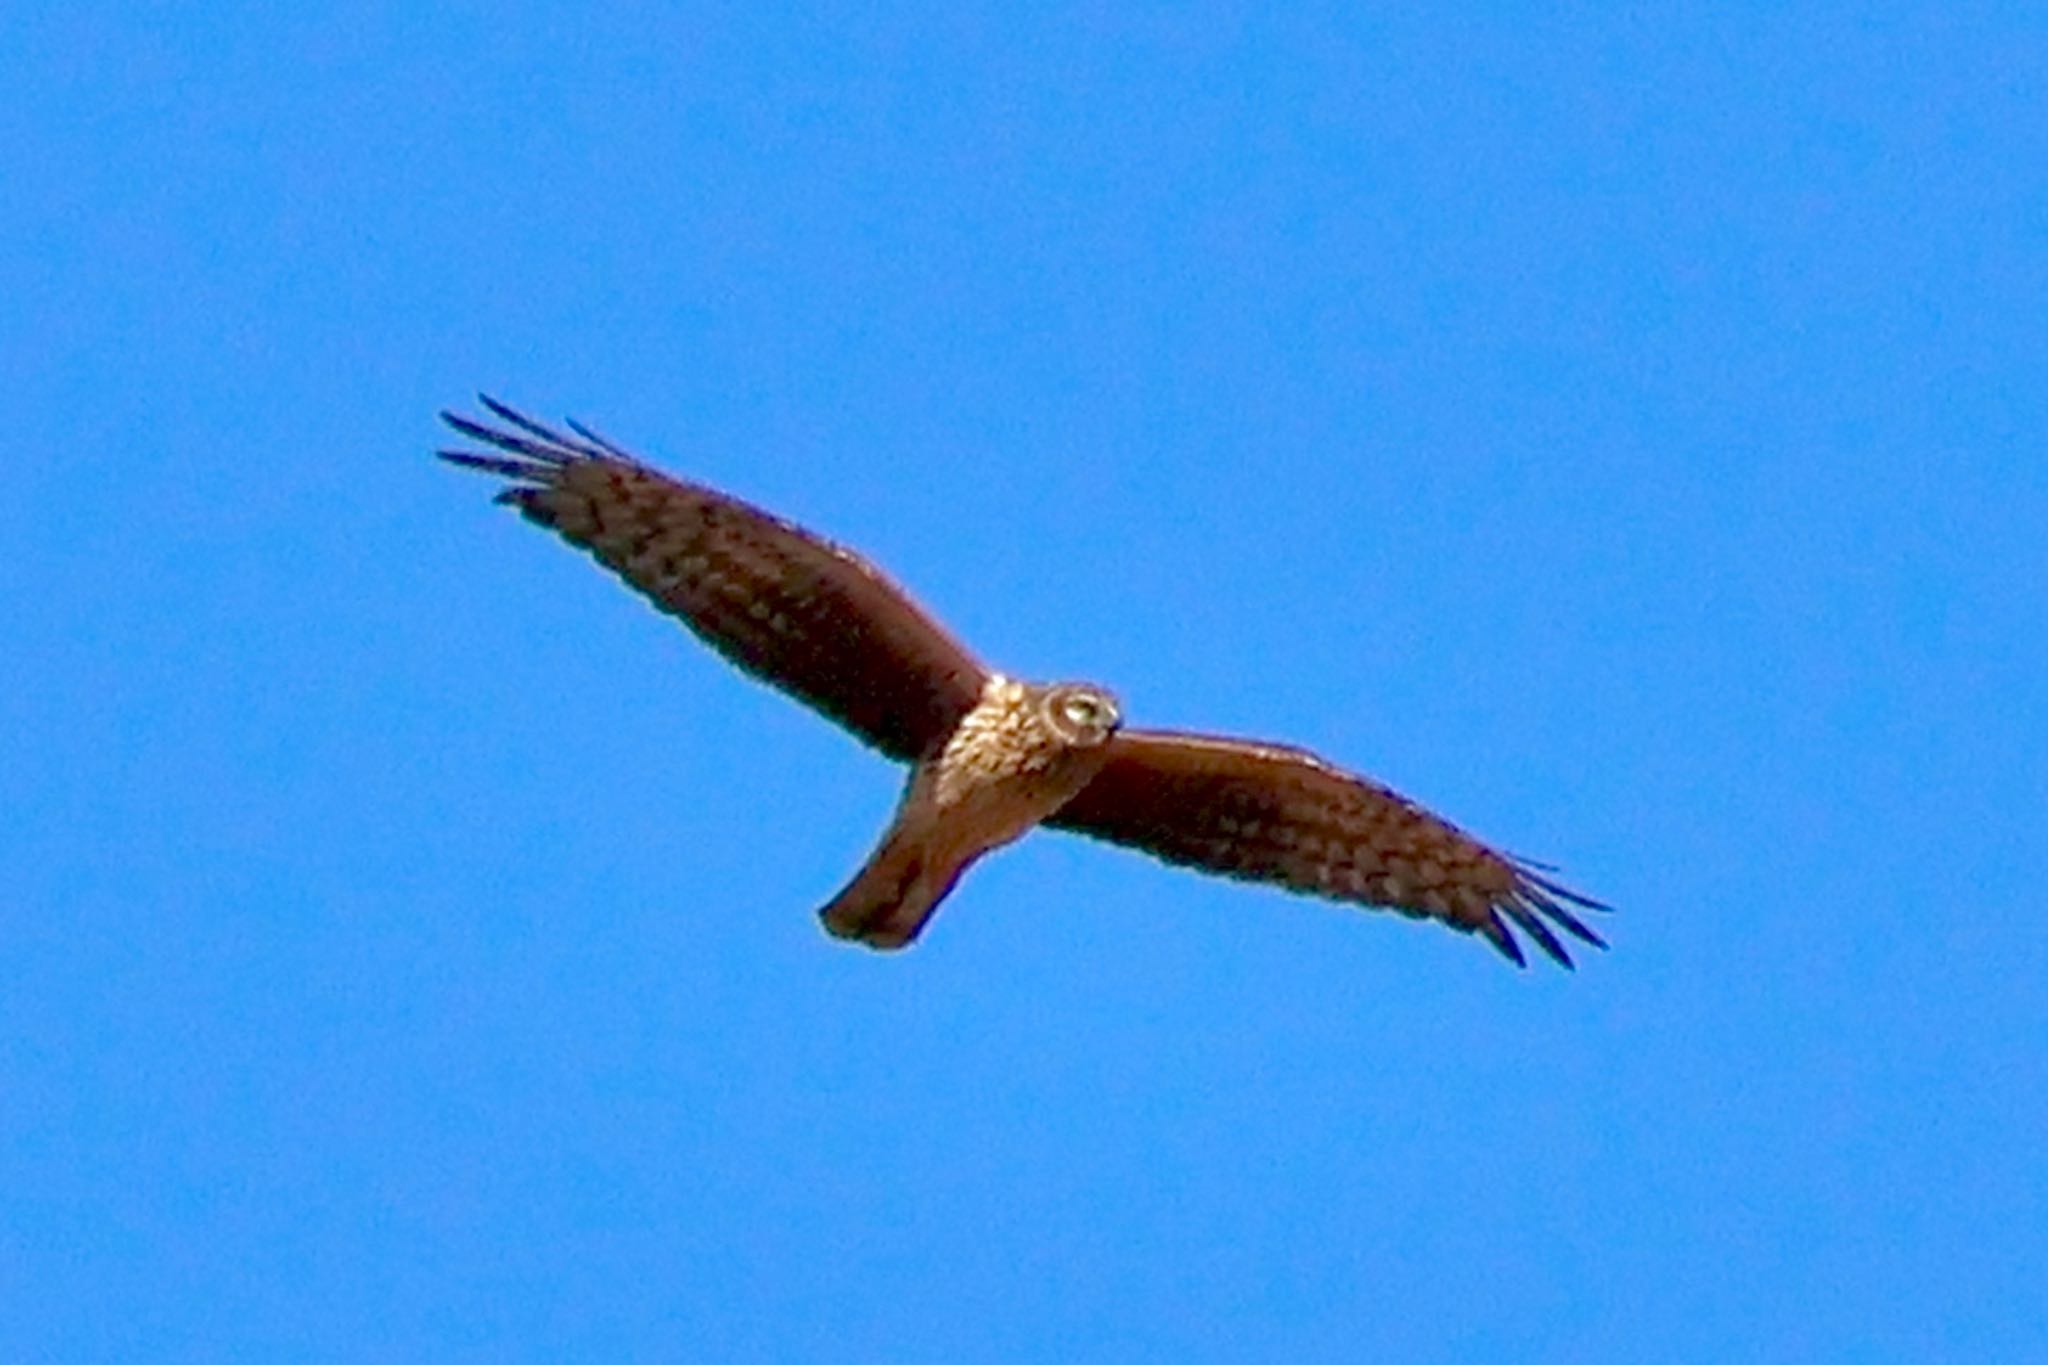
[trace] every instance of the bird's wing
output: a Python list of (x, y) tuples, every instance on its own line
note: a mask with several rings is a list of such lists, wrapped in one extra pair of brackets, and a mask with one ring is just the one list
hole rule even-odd
[(1089, 785), (1045, 824), (1139, 849), (1172, 863), (1442, 922), (1467, 933), (1480, 933), (1519, 966), (1525, 958), (1507, 923), (1516, 925), (1561, 965), (1573, 965), (1552, 924), (1589, 944), (1606, 946), (1572, 909), (1608, 909), (1543, 876), (1537, 867), (1499, 853), (1392, 791), (1296, 748), (1191, 734), (1126, 730), (1111, 740), (1109, 761)]
[(483, 402), (503, 427), (444, 412), (448, 426), (495, 451), (443, 450), (442, 458), (510, 480), (497, 499), (586, 551), (663, 611), (672, 614), (733, 663), (839, 722), (882, 752), (911, 761), (942, 743), (979, 698), (987, 670), (900, 588), (864, 558), (722, 492), (665, 475), (577, 423), (564, 435), (484, 396)]

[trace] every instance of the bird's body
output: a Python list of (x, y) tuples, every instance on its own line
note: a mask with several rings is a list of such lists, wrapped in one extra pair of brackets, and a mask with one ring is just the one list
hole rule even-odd
[(1023, 684), (989, 670), (867, 560), (725, 493), (665, 475), (579, 425), (561, 434), (485, 398), (509, 430), (444, 413), (455, 430), (500, 452), (441, 451), (445, 459), (507, 478), (500, 500), (587, 551), (737, 665), (836, 720), (888, 756), (912, 765), (900, 805), (872, 857), (820, 914), (830, 933), (886, 949), (910, 943), (970, 864), (1042, 824), (1137, 848), (1172, 863), (1426, 918), (1482, 935), (1517, 964), (1524, 958), (1506, 923), (1511, 920), (1562, 965), (1571, 962), (1552, 927), (1604, 947), (1570, 907), (1605, 909), (1392, 792), (1297, 748), (1241, 740), (1125, 727), (1114, 695), (1091, 683)]
[[(1113, 699), (1084, 683), (1035, 686), (992, 674), (980, 698), (933, 757), (914, 765), (902, 802), (876, 853), (840, 895), (820, 912), (830, 932), (881, 947), (898, 947), (911, 941), (964, 870), (981, 856), (1016, 840), (1068, 803), (1101, 769), (1118, 718)], [(1094, 712), (1088, 719), (1068, 713), (1085, 705)]]

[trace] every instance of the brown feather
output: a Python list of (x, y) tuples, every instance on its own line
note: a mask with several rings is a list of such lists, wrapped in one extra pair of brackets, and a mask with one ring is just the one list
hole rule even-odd
[(897, 826), (890, 831), (880, 848), (818, 915), (823, 925), (835, 937), (857, 941), (881, 951), (903, 949), (916, 939), (972, 859), (948, 859), (917, 832)]
[(960, 643), (867, 560), (729, 495), (661, 473), (581, 426), (565, 436), (485, 396), (483, 404), (512, 429), (495, 427), (449, 412), (442, 417), (456, 431), (505, 454), (442, 450), (443, 459), (512, 480), (499, 499), (584, 550), (738, 666), (829, 716), (893, 758), (913, 761), (944, 742), (979, 697), (987, 671)]
[(1525, 959), (1507, 924), (1510, 919), (1554, 959), (1569, 968), (1571, 959), (1545, 919), (1587, 943), (1606, 946), (1564, 903), (1602, 911), (1607, 908), (1537, 874), (1383, 786), (1336, 768), (1309, 752), (1291, 747), (1172, 732), (1124, 730), (1111, 742), (1109, 759), (1088, 787), (1044, 823), (1148, 852), (1164, 861), (1442, 922), (1481, 935), (1518, 965)]
[[(1552, 869), (1502, 854), (1392, 791), (1293, 747), (1171, 732), (1122, 730), (1066, 775), (1087, 785), (1061, 806), (1070, 784), (1044, 791), (998, 764), (986, 775), (974, 766), (1013, 737), (1004, 707), (1027, 701), (1031, 689), (995, 682), (979, 662), (898, 586), (863, 558), (727, 494), (665, 475), (581, 425), (564, 435), (485, 397), (501, 427), (444, 412), (448, 425), (488, 449), (443, 450), (445, 459), (507, 480), (499, 499), (583, 549), (737, 665), (843, 724), (878, 749), (916, 768), (903, 804), (876, 854), (822, 914), (831, 932), (889, 949), (911, 942), (968, 864), (1054, 810), (1044, 823), (1145, 851), (1168, 862), (1430, 919), (1482, 936), (1518, 965), (1526, 961), (1511, 924), (1557, 962), (1572, 965), (1557, 929), (1594, 946), (1606, 946), (1573, 909), (1608, 909), (1543, 875)], [(981, 704), (991, 709), (988, 725), (962, 724)], [(972, 779), (950, 805), (945, 792), (964, 776)]]

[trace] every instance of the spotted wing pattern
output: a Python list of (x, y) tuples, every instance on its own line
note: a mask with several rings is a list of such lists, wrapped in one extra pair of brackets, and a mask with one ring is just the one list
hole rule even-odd
[(1442, 922), (1467, 933), (1479, 933), (1519, 966), (1525, 961), (1510, 921), (1561, 965), (1573, 965), (1552, 924), (1589, 944), (1606, 946), (1571, 908), (1608, 909), (1544, 877), (1538, 867), (1501, 854), (1390, 790), (1336, 768), (1309, 752), (1289, 747), (1171, 732), (1125, 730), (1112, 741), (1109, 762), (1082, 792), (1045, 823), (1147, 852), (1164, 861)]
[(443, 450), (442, 458), (510, 480), (497, 499), (590, 554), (739, 667), (830, 716), (891, 757), (911, 761), (940, 745), (979, 698), (987, 672), (961, 644), (868, 561), (727, 494), (665, 475), (575, 422), (562, 434), (484, 396), (480, 401), (505, 425), (496, 426), (444, 412), (449, 427), (494, 451)]

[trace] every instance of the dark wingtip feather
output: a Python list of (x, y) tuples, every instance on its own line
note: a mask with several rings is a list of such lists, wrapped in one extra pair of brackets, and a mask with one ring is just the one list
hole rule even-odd
[(513, 479), (529, 479), (535, 477), (539, 470), (538, 466), (505, 458), (452, 449), (443, 449), (435, 452), (438, 458), (459, 466), (475, 469)]
[(493, 415), (533, 437), (552, 446), (574, 450), (577, 443), (559, 431), (532, 418), (487, 394), (479, 393), (477, 398)]
[(1548, 957), (1566, 969), (1574, 969), (1575, 965), (1561, 942), (1529, 905), (1519, 899), (1510, 901), (1502, 907), (1518, 927), (1532, 938)]
[(1480, 926), (1481, 935), (1503, 956), (1518, 968), (1526, 968), (1528, 964), (1524, 953), (1504, 922), (1496, 914), (1488, 917), (1485, 923)]
[(615, 443), (582, 422), (570, 418), (565, 420), (568, 427), (581, 439), (610, 457), (625, 463), (638, 465), (640, 461)]
[(1524, 871), (1523, 880), (1540, 888), (1551, 896), (1565, 900), (1581, 907), (1606, 913), (1613, 913), (1616, 907), (1580, 893), (1548, 877), (1531, 873), (1527, 869), (1540, 868), (1544, 871), (1556, 871), (1543, 865), (1523, 862)]
[(505, 426), (492, 425), (449, 409), (440, 413), (441, 420), (459, 435), (515, 458), (509, 459), (470, 450), (443, 450), (436, 452), (441, 458), (458, 465), (528, 482), (548, 482), (554, 471), (582, 460), (613, 459), (638, 464), (609, 443), (593, 437), (577, 423), (570, 425), (587, 440), (581, 441), (535, 420), (487, 394), (478, 393), (478, 402)]
[(1603, 949), (1608, 946), (1604, 939), (1570, 910), (1553, 898), (1546, 890), (1526, 885), (1520, 892), (1522, 900), (1584, 942)]
[(1573, 908), (1611, 914), (1614, 907), (1576, 891), (1542, 873), (1555, 870), (1529, 859), (1515, 858), (1516, 883), (1511, 902), (1501, 907), (1540, 943), (1551, 957), (1568, 968), (1575, 966), (1561, 944), (1542, 921), (1547, 920), (1580, 941), (1605, 951), (1609, 946), (1605, 939), (1582, 920)]
[(444, 412), (442, 418), (456, 432), (473, 440), (542, 464), (564, 464), (570, 457), (557, 448), (516, 434), (483, 424), (460, 414)]
[(445, 409), (439, 414), (443, 423), (461, 435), (479, 440), (490, 441), (499, 433), (460, 413)]

